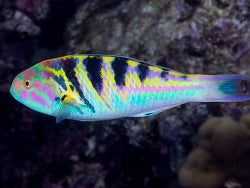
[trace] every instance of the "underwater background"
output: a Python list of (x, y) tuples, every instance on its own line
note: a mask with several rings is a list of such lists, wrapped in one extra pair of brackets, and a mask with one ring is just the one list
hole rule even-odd
[(250, 75), (250, 5), (248, 0), (93, 0), (0, 0), (0, 101), (1, 110), (0, 117), (0, 187), (29, 187), (58, 188), (62, 187), (79, 188), (83, 187), (92, 188), (131, 188), (135, 187), (158, 188), (179, 188), (183, 187), (198, 188), (226, 188), (250, 187), (250, 102), (234, 103), (194, 103), (186, 104), (150, 117), (140, 118), (127, 118), (109, 121), (85, 122), (66, 120), (59, 124), (55, 124), (55, 118), (31, 110), (16, 101), (9, 93), (11, 82), (18, 73), (43, 60), (70, 54), (108, 54), (126, 56), (186, 73), (213, 74), (231, 74)]

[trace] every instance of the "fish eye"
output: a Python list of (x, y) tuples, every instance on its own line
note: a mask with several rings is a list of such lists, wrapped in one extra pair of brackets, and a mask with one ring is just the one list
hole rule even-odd
[(25, 80), (24, 82), (24, 86), (29, 89), (31, 86), (31, 81), (29, 80)]

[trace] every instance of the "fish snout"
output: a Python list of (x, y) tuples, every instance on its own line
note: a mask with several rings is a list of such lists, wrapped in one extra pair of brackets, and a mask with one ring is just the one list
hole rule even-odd
[(16, 76), (12, 83), (10, 90), (10, 91), (12, 94), (13, 96), (13, 94), (18, 92), (24, 85), (22, 81), (17, 77)]

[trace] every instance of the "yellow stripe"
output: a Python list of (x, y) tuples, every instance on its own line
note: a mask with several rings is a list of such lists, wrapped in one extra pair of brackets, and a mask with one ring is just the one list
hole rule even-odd
[(131, 66), (133, 68), (139, 65), (140, 63), (130, 60), (127, 61), (127, 62), (129, 66)]
[(149, 65), (149, 69), (155, 72), (159, 72), (159, 73), (163, 72), (163, 69), (158, 67), (150, 66)]
[(103, 60), (103, 64), (108, 64), (112, 62), (115, 58), (115, 57), (102, 56)]
[(140, 89), (141, 85), (141, 82), (139, 78), (137, 73), (132, 74), (132, 73), (130, 70), (128, 75), (127, 73), (125, 76), (125, 82), (127, 87), (132, 87), (134, 88), (139, 87)]

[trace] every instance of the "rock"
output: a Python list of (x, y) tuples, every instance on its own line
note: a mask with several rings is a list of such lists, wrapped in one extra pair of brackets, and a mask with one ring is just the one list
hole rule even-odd
[(227, 117), (223, 117), (225, 118), (220, 118), (220, 122), (218, 122), (217, 126), (211, 139), (212, 150), (213, 154), (222, 160), (229, 162), (231, 162), (239, 159), (240, 156), (244, 155), (245, 152), (249, 150), (250, 152), (250, 146), (249, 142), (250, 140), (246, 130), (244, 127), (240, 126), (240, 124)]
[(223, 185), (224, 182), (226, 178), (226, 171), (224, 168), (223, 164), (210, 153), (205, 150), (198, 148), (191, 152), (186, 160), (180, 169), (178, 173), (178, 177), (180, 182), (184, 187), (193, 188), (216, 188), (222, 185)]
[(235, 178), (240, 185), (247, 185), (250, 183), (246, 180), (250, 179), (249, 173), (250, 165), (249, 155), (250, 151), (250, 133), (248, 128), (250, 123), (249, 118), (250, 113), (241, 117), (239, 122), (235, 121), (228, 117), (216, 118), (210, 118), (199, 128), (198, 135), (198, 145), (188, 156), (180, 168), (178, 173), (181, 184), (185, 187), (195, 188), (206, 187), (210, 188), (222, 186), (224, 184), (229, 185), (227, 178)]

